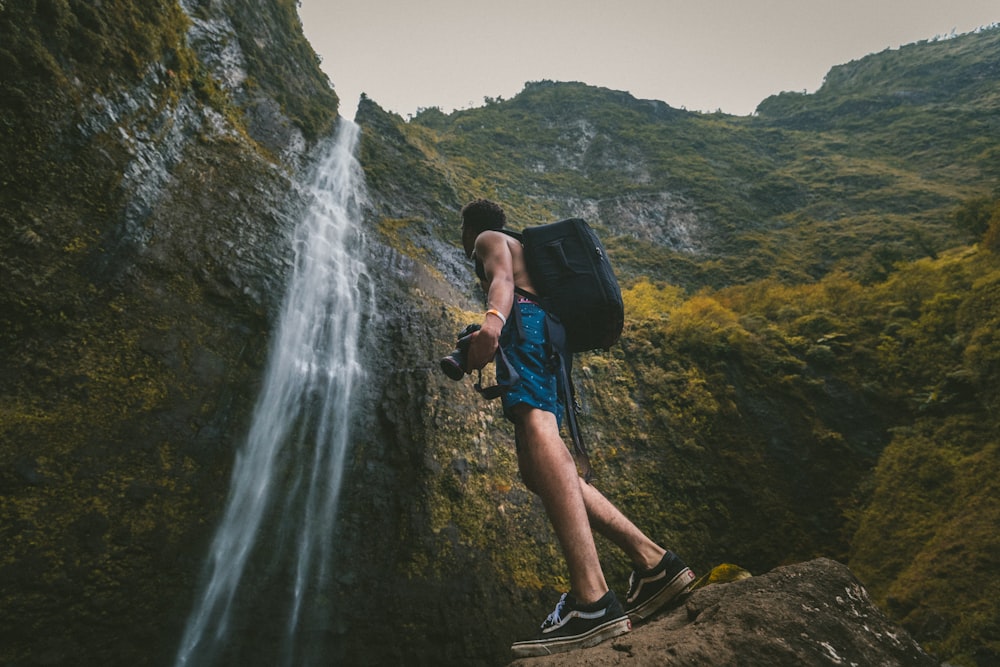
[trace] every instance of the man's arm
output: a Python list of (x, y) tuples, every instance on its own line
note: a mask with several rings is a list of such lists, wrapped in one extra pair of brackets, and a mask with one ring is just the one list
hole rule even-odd
[(477, 237), (475, 247), (475, 254), (483, 264), (486, 280), (484, 286), (487, 296), (487, 310), (495, 310), (501, 314), (502, 318), (490, 313), (485, 314), (481, 330), (476, 334), (470, 345), (468, 359), (470, 370), (481, 368), (492, 360), (497, 350), (499, 337), (506, 319), (510, 314), (513, 306), (514, 290), (513, 259), (504, 234), (493, 231), (485, 231)]

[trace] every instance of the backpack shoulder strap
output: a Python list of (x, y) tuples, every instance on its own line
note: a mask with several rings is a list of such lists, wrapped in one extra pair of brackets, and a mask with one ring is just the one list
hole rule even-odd
[(572, 368), (573, 354), (567, 350), (565, 327), (547, 311), (545, 319), (546, 335), (551, 347), (551, 354), (557, 375), (557, 386), (566, 409), (567, 425), (573, 444), (573, 452), (585, 482), (590, 484), (593, 472), (577, 421), (577, 417), (580, 407), (577, 401), (575, 386), (572, 379)]

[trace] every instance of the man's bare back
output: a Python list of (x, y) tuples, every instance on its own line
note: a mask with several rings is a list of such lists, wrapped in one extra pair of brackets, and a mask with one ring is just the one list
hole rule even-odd
[[(501, 232), (493, 231), (483, 231), (476, 240), (476, 256), (482, 258), (479, 254), (480, 244), (491, 249), (502, 240), (511, 256), (511, 270), (515, 287), (532, 294), (537, 294), (531, 281), (527, 268), (521, 243), (515, 238)], [(483, 285), (483, 290), (489, 293), (489, 282)], [(491, 277), (488, 267), (486, 270), (487, 280)], [(487, 267), (484, 259), (484, 267)]]

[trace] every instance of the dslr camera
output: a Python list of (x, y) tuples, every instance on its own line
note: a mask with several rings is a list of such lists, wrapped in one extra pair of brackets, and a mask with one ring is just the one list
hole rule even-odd
[(478, 324), (470, 324), (457, 335), (457, 348), (440, 360), (440, 365), (443, 372), (451, 379), (456, 381), (461, 380), (467, 372), (468, 360), (468, 351), (471, 341), (472, 335), (482, 327)]

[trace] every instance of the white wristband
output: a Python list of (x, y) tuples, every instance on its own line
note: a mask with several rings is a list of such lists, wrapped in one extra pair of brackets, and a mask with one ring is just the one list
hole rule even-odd
[(504, 325), (506, 325), (507, 319), (501, 312), (496, 309), (491, 309), (486, 311), (486, 315), (494, 315), (499, 318)]

